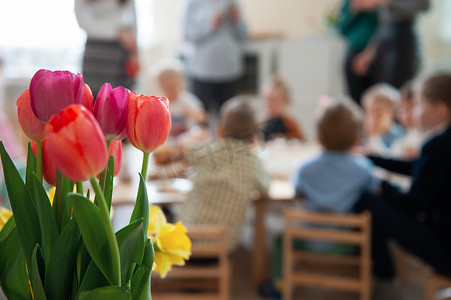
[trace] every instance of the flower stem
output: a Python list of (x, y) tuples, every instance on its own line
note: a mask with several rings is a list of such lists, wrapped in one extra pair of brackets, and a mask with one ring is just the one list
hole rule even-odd
[(119, 251), (117, 241), (113, 229), (105, 198), (101, 188), (96, 178), (92, 177), (90, 180), (92, 186), (99, 200), (98, 205), (100, 209), (101, 216), (107, 235), (109, 245), (111, 250), (113, 267), (113, 280), (114, 280), (113, 284), (116, 286), (121, 286), (121, 281), (120, 258)]
[[(108, 168), (108, 162), (105, 168), (100, 174), (100, 185), (103, 192), (105, 189), (106, 179)], [(107, 141), (107, 150), (109, 153), (109, 150), (111, 142), (109, 141)], [(108, 158), (109, 160), (109, 157)]]
[(76, 189), (77, 193), (81, 194), (82, 196), (83, 194), (83, 182), (79, 181), (81, 182), (77, 182), (76, 185)]
[(149, 161), (150, 153), (143, 152), (143, 161), (142, 165), (141, 174), (143, 177), (144, 181), (148, 180), (147, 179), (147, 174)]
[(42, 142), (36, 142), (36, 164), (36, 174), (41, 183), (42, 183), (43, 179), (43, 171), (42, 152)]

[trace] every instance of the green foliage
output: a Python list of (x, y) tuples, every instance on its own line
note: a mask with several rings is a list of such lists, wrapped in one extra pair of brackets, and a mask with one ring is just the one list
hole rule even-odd
[[(130, 220), (130, 224), (118, 231), (115, 236), (120, 258), (120, 286), (112, 284), (115, 274), (111, 243), (109, 243), (105, 225), (105, 215), (101, 215), (99, 207), (89, 200), (89, 190), (86, 197), (73, 192), (74, 183), (58, 173), (53, 208), (40, 179), (36, 175), (37, 160), (29, 145), (25, 183), (21, 178), (17, 170), (1, 142), (0, 153), (3, 166), (5, 181), (12, 209), (14, 214), (0, 232), (0, 286), (8, 299), (45, 300), (76, 299), (80, 300), (101, 299), (116, 299), (120, 300), (151, 299), (150, 290), (150, 281), (154, 257), (153, 243), (146, 236), (149, 219), (149, 206), (145, 182), (141, 175), (136, 204)], [(114, 161), (111, 156), (106, 173), (102, 198), (96, 193), (97, 201), (105, 201), (108, 212), (111, 207), (113, 188)]]

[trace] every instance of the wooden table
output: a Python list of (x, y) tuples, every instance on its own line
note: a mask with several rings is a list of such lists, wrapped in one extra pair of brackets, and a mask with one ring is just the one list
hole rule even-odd
[[(291, 145), (281, 144), (272, 144), (258, 149), (258, 154), (263, 161), (266, 169), (272, 178), (268, 195), (254, 201), (255, 209), (254, 232), (254, 247), (252, 257), (252, 281), (255, 287), (262, 283), (267, 279), (269, 273), (268, 262), (268, 256), (265, 239), (266, 235), (265, 219), (268, 201), (284, 202), (293, 200), (295, 195), (294, 188), (290, 180), (292, 176), (300, 164), (314, 155), (318, 153), (319, 149), (318, 145), (306, 144), (295, 144)], [(189, 180), (185, 179), (163, 179), (163, 181), (153, 180), (146, 184), (150, 203), (160, 205), (169, 205), (183, 202), (186, 194), (190, 189)], [(138, 186), (136, 180), (132, 180), (132, 183), (120, 183), (115, 187), (113, 195), (113, 203), (115, 207), (123, 205), (133, 206), (136, 196)], [(127, 164), (127, 167), (134, 171), (128, 171), (136, 177), (139, 169), (140, 159), (134, 159)], [(151, 165), (150, 170), (161, 173), (161, 171), (157, 170), (155, 165)], [(129, 157), (136, 157), (137, 153), (128, 154)]]
[(269, 259), (266, 244), (267, 231), (265, 225), (265, 219), (267, 212), (267, 205), (269, 201), (274, 202), (284, 202), (293, 200), (295, 197), (295, 192), (291, 180), (298, 167), (304, 162), (319, 153), (320, 149), (318, 145), (314, 144), (291, 144), (275, 143), (269, 144), (262, 148), (259, 155), (263, 160), (265, 168), (272, 178), (269, 190), (268, 196), (255, 201), (254, 246), (252, 257), (252, 281), (255, 288), (268, 279), (269, 273), (269, 268), (268, 263)]

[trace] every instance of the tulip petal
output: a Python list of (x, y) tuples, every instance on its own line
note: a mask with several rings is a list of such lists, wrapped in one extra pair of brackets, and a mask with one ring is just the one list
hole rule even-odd
[(65, 176), (74, 181), (83, 181), (98, 174), (105, 168), (108, 158), (106, 143), (101, 130), (93, 115), (85, 108), (80, 105), (72, 105), (61, 111), (59, 116), (53, 116), (46, 127), (46, 137), (49, 148), (49, 152), (56, 166)]
[(48, 70), (40, 69), (33, 77), (30, 83), (30, 87), (31, 107), (37, 118), (43, 122), (47, 122), (51, 116), (57, 113), (64, 108), (72, 104), (81, 104), (83, 95), (83, 78), (81, 74), (74, 74), (68, 71), (57, 71), (53, 72)]

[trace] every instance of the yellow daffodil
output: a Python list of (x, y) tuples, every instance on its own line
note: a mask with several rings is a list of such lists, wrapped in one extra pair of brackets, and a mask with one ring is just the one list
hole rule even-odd
[(155, 262), (156, 266), (155, 271), (159, 272), (162, 278), (166, 277), (167, 273), (171, 270), (173, 264), (182, 266), (185, 264), (185, 260), (188, 260), (191, 254), (191, 242), (187, 235), (186, 236), (187, 230), (179, 221), (176, 225), (167, 223), (166, 218), (160, 208), (156, 206), (150, 207), (148, 235), (153, 242), (155, 249)]
[(52, 205), (53, 205), (53, 201), (55, 196), (56, 189), (57, 188), (53, 187), (51, 188), (47, 191), (47, 193), (48, 197), (51, 204)]
[(163, 226), (167, 224), (167, 221), (165, 216), (161, 208), (157, 206), (153, 205), (149, 207), (149, 216), (148, 235), (150, 239), (150, 235), (155, 235), (162, 231)]
[(12, 215), (12, 212), (7, 209), (3, 207), (0, 207), (0, 231), (2, 230), (4, 226)]

